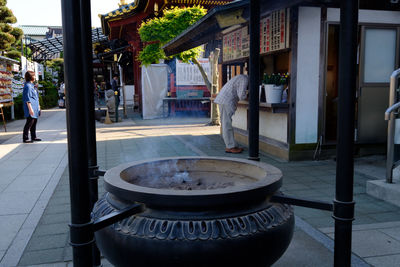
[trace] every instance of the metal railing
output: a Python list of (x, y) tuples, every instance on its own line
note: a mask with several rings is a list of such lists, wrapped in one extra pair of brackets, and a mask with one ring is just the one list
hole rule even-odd
[(393, 183), (393, 171), (394, 167), (398, 166), (400, 162), (399, 160), (394, 163), (394, 149), (395, 127), (395, 120), (397, 115), (397, 111), (400, 107), (400, 102), (394, 103), (398, 100), (397, 95), (396, 89), (398, 86), (398, 79), (400, 75), (400, 69), (396, 69), (392, 74), (390, 78), (390, 85), (389, 108), (385, 112), (385, 120), (389, 120), (388, 121), (387, 158), (386, 171), (386, 183)]

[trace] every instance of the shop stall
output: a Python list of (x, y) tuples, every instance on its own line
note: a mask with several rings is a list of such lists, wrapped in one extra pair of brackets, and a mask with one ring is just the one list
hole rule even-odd
[[(260, 98), (259, 103), (260, 120), (259, 124), (260, 142), (260, 148), (281, 157), (285, 157), (285, 153), (288, 149), (287, 136), (288, 138), (288, 121), (289, 105), (287, 102), (287, 96), (290, 92), (289, 82), (284, 82), (284, 84), (280, 84), (283, 80), (288, 81), (288, 76), (291, 72), (290, 67), (291, 52), (289, 40), (290, 18), (290, 8), (275, 11), (260, 18), (260, 64), (262, 77), (259, 94)], [(245, 24), (239, 27), (235, 26), (230, 29), (225, 30), (222, 36), (222, 66), (224, 82), (238, 74), (243, 73), (244, 66), (248, 64), (249, 48), (249, 24)], [(235, 129), (235, 137), (240, 143), (247, 143), (248, 117), (248, 101), (239, 101), (237, 110), (232, 119), (233, 126)]]
[(0, 113), (3, 124), (5, 131), (7, 131), (3, 108), (8, 107), (12, 107), (14, 103), (13, 102), (13, 72), (14, 65), (19, 62), (5, 57), (0, 56)]
[[(281, 2), (263, 1), (260, 7), (260, 53), (259, 144), (260, 149), (274, 156), (287, 160), (312, 159), (334, 156), (337, 142), (338, 83), (339, 49), (339, 29), (340, 17), (338, 4), (333, 1), (285, 1)], [(356, 120), (354, 132), (357, 153), (361, 155), (379, 153), (384, 153), (387, 128), (383, 115), (388, 105), (389, 78), (391, 73), (399, 67), (400, 27), (400, 5), (391, 1), (370, 1), (360, 0), (359, 20), (358, 29), (359, 35), (358, 42), (357, 87), (354, 87), (354, 93), (357, 97)], [(200, 44), (222, 40), (222, 84), (226, 83), (229, 79), (244, 72), (244, 66), (249, 65), (249, 1), (238, 1), (220, 8), (215, 12), (207, 15), (198, 23), (191, 27), (163, 48), (168, 55), (189, 49)], [(240, 143), (248, 144), (249, 128), (249, 103), (245, 101), (239, 103), (238, 108), (233, 118), (235, 137)]]

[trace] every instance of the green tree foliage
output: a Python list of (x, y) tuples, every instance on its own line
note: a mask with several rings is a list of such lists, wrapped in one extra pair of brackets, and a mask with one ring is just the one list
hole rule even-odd
[(43, 86), (42, 89), (44, 91), (44, 95), (39, 97), (39, 101), (41, 106), (41, 108), (45, 109), (47, 108), (51, 108), (57, 105), (58, 97), (58, 93), (57, 88), (52, 82), (52, 81), (47, 80), (39, 81), (39, 83)]
[[(142, 41), (146, 44), (143, 49), (139, 54), (139, 59), (142, 63), (142, 65), (147, 65), (156, 63), (161, 59), (166, 59), (162, 46), (167, 43), (197, 21), (207, 13), (207, 10), (199, 6), (182, 8), (176, 7), (163, 10), (163, 16), (154, 18), (146, 21), (142, 23), (139, 29), (139, 34)], [(202, 49), (198, 47), (173, 55), (185, 62), (196, 59), (202, 51)]]
[(59, 83), (64, 82), (64, 59), (62, 58), (57, 58), (47, 61), (46, 62), (46, 66), (49, 67), (58, 72), (58, 81)]
[[(12, 11), (6, 6), (7, 2), (6, 0), (0, 0), (0, 55), (8, 54), (6, 55), (13, 58), (20, 58), (20, 53), (15, 47), (17, 43), (21, 38), (24, 32), (19, 28), (10, 26), (18, 21), (17, 20)], [(10, 53), (7, 52), (10, 51)]]

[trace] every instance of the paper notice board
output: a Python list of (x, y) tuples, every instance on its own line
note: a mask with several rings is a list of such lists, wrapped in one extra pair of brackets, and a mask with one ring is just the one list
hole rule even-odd
[[(205, 86), (204, 80), (198, 68), (195, 64), (184, 63), (180, 60), (176, 59), (176, 85), (178, 86), (197, 85), (203, 85)], [(209, 60), (208, 58), (202, 58), (197, 60), (199, 61), (199, 62), (202, 66), (205, 72), (207, 73), (208, 77), (211, 77), (211, 71), (210, 67)]]
[[(260, 52), (261, 54), (289, 48), (289, 36), (288, 32), (290, 20), (289, 19), (290, 9), (283, 9), (278, 11), (273, 12), (260, 20)], [(246, 26), (226, 34), (223, 37), (223, 62), (244, 58), (249, 56), (249, 39), (248, 26)]]

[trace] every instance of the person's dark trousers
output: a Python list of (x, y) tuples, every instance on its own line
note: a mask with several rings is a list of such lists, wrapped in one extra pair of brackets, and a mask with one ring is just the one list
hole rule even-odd
[(27, 116), (25, 127), (24, 125), (23, 136), (23, 140), (25, 141), (29, 139), (28, 134), (29, 130), (31, 133), (31, 140), (36, 139), (36, 128), (37, 118), (32, 118), (30, 115), (28, 118)]

